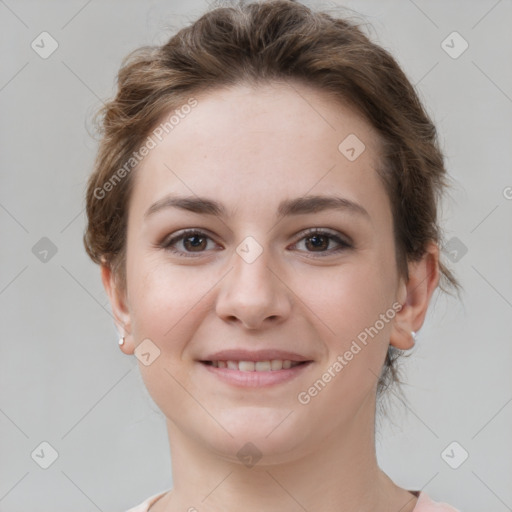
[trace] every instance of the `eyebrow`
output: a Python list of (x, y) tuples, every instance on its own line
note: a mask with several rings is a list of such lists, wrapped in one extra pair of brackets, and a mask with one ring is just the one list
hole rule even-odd
[[(360, 215), (370, 220), (370, 216), (366, 209), (358, 203), (342, 197), (334, 196), (311, 195), (292, 199), (283, 200), (279, 205), (277, 215), (278, 219), (288, 216), (312, 213), (328, 210), (341, 210)], [(176, 208), (195, 213), (215, 216), (220, 217), (225, 217), (227, 213), (226, 208), (222, 204), (215, 200), (205, 197), (168, 195), (153, 204), (146, 212), (144, 216), (147, 217), (157, 212), (167, 208)]]

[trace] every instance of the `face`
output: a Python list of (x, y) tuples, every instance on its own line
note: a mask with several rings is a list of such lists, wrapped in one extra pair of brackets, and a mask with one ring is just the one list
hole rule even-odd
[(241, 85), (196, 96), (197, 106), (150, 152), (137, 172), (129, 208), (126, 263), (127, 289), (119, 314), (134, 348), (144, 341), (151, 364), (138, 363), (149, 393), (176, 430), (226, 458), (236, 460), (236, 452), (250, 440), (270, 462), (285, 461), (315, 450), (323, 441), (350, 433), (357, 411), (372, 411), (377, 382), (397, 317), (397, 307), (404, 299), (404, 287), (397, 270), (390, 202), (376, 170), (379, 163), (378, 137), (370, 125), (355, 111), (306, 86), (275, 83), (255, 88)]

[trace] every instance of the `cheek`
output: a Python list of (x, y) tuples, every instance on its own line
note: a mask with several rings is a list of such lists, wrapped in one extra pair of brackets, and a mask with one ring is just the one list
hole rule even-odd
[(325, 283), (327, 292), (315, 296), (311, 307), (329, 328), (321, 331), (327, 333), (324, 338), (328, 354), (325, 362), (311, 381), (308, 388), (304, 388), (298, 402), (314, 417), (322, 418), (326, 409), (333, 411), (333, 417), (342, 422), (348, 421), (363, 402), (373, 396), (373, 391), (381, 371), (389, 343), (389, 338), (395, 311), (392, 306), (394, 302), (390, 280), (386, 278), (380, 267), (369, 265), (354, 266), (345, 270), (339, 269)]
[(330, 316), (343, 325), (352, 325), (359, 328), (364, 324), (373, 323), (380, 314), (385, 312), (393, 304), (396, 285), (396, 269), (383, 261), (381, 256), (375, 257), (369, 254), (357, 262), (332, 273), (325, 285), (325, 290), (328, 290), (328, 301), (324, 304), (330, 312)]
[(181, 351), (193, 332), (193, 327), (208, 307), (208, 294), (219, 280), (211, 270), (176, 265), (169, 263), (161, 253), (157, 252), (150, 254), (135, 248), (127, 260), (128, 282), (128, 290), (131, 308), (132, 328), (137, 339), (151, 338), (165, 352)]
[[(311, 306), (329, 327), (327, 338), (330, 365), (339, 357), (343, 355), (344, 377), (338, 381), (352, 382), (364, 380), (372, 384), (380, 371), (387, 350), (395, 311), (393, 307), (395, 300), (395, 269), (383, 264), (382, 259), (370, 257), (367, 262), (336, 270), (325, 283), (323, 299), (320, 294), (316, 297), (317, 305)], [(371, 370), (363, 373), (362, 368)]]
[(177, 410), (183, 410), (191, 407), (189, 398), (184, 389), (193, 389), (193, 383), (188, 380), (188, 366), (183, 364), (182, 357), (190, 340), (193, 336), (198, 323), (204, 314), (204, 303), (201, 299), (212, 285), (192, 272), (185, 272), (182, 267), (172, 267), (161, 262), (157, 263), (150, 257), (133, 255), (131, 263), (127, 270), (131, 272), (129, 286), (132, 326), (132, 331), (136, 345), (149, 338), (152, 343), (150, 351), (158, 356), (147, 366), (140, 360), (138, 364), (141, 376), (151, 397), (168, 418), (174, 418)]

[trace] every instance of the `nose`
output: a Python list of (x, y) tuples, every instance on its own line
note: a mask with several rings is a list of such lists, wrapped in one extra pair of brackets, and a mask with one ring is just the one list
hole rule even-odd
[(239, 323), (249, 330), (255, 330), (264, 329), (266, 325), (277, 325), (281, 323), (289, 316), (291, 309), (291, 291), (280, 278), (277, 271), (272, 268), (272, 264), (267, 256), (268, 251), (264, 250), (258, 258), (250, 263), (246, 261), (235, 252), (233, 259), (233, 267), (224, 280), (217, 298), (216, 307), (216, 314), (228, 323)]

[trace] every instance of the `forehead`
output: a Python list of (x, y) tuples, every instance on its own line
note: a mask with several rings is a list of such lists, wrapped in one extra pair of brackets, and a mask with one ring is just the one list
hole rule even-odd
[[(308, 193), (327, 193), (338, 190), (350, 199), (364, 201), (385, 192), (376, 172), (379, 161), (379, 139), (377, 133), (363, 117), (349, 105), (336, 101), (325, 93), (312, 87), (296, 83), (271, 83), (257, 86), (242, 85), (205, 92), (193, 96), (197, 102), (158, 142), (144, 159), (135, 176), (136, 184), (134, 198), (138, 204), (154, 201), (167, 192), (215, 196), (224, 201), (249, 206), (254, 197), (253, 207), (269, 207), (284, 197), (302, 196)], [(163, 120), (170, 118), (167, 112)]]

